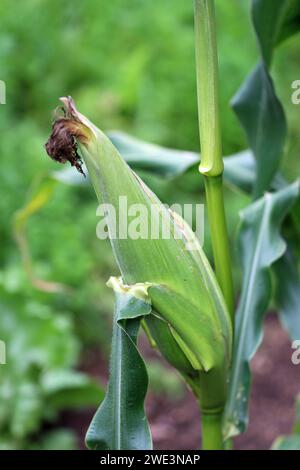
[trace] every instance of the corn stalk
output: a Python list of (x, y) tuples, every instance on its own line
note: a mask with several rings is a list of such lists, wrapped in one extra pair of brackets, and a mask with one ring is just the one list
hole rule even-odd
[(231, 267), (231, 260), (224, 207), (222, 178), (224, 167), (222, 156), (221, 133), (219, 110), (218, 75), (218, 63), (214, 5), (214, 0), (195, 0), (195, 32), (197, 88), (198, 95), (199, 124), (201, 147), (201, 162), (199, 168), (200, 173), (204, 176), (209, 220), (211, 231), (212, 244), (217, 278), (223, 292), (233, 323), (234, 301), (233, 285)]

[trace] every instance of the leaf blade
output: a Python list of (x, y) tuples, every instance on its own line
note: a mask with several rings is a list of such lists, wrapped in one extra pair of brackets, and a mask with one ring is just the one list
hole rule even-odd
[(86, 436), (86, 443), (89, 448), (95, 450), (148, 450), (152, 448), (151, 435), (144, 411), (144, 401), (148, 385), (148, 377), (145, 365), (136, 347), (137, 335), (141, 319), (150, 314), (152, 309), (149, 301), (141, 300), (127, 292), (115, 291), (116, 299), (110, 366), (110, 378), (106, 395), (91, 423)]
[(300, 26), (300, 4), (294, 0), (252, 0), (251, 8), (252, 18), (260, 52), (260, 60), (258, 64), (250, 74), (233, 99), (232, 106), (246, 134), (250, 146), (255, 156), (257, 164), (256, 180), (253, 193), (255, 198), (262, 196), (263, 192), (269, 189), (273, 178), (278, 170), (287, 134), (286, 121), (283, 108), (276, 94), (275, 88), (269, 70), (271, 65), (275, 47), (285, 38), (295, 33)]
[(236, 333), (229, 393), (225, 414), (225, 432), (228, 438), (244, 431), (248, 423), (247, 406), (250, 384), (250, 374), (249, 363), (262, 339), (262, 331), (263, 317), (271, 297), (271, 283), (269, 269), (272, 264), (283, 255), (286, 245), (279, 233), (281, 222), (299, 194), (299, 183), (297, 182), (275, 193), (267, 194), (242, 212), (242, 221), (239, 235), (240, 253), (244, 275), (241, 295), (236, 317)]
[(274, 272), (277, 279), (276, 291), (275, 294), (276, 303), (279, 309), (279, 316), (283, 325), (288, 332), (291, 339), (297, 341), (300, 337), (300, 281), (299, 270), (297, 265), (297, 261), (290, 249), (288, 249), (284, 256), (274, 264)]
[(265, 64), (261, 62), (255, 68), (232, 100), (232, 106), (245, 131), (248, 141), (256, 160), (256, 177), (253, 190), (255, 197), (260, 197), (266, 189), (268, 189), (278, 169), (284, 146), (287, 132), (284, 112), (281, 104), (276, 95), (274, 86)]

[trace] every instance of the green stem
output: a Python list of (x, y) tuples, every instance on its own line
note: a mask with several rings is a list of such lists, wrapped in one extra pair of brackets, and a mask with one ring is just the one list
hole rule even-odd
[(222, 413), (212, 414), (202, 414), (202, 450), (220, 450), (224, 449), (224, 446), (222, 432)]
[(214, 0), (194, 0), (195, 4), (196, 65), (199, 124), (201, 147), (201, 162), (198, 170), (204, 175), (209, 219), (216, 275), (233, 322), (234, 306), (234, 296), (228, 235), (227, 230), (224, 203), (222, 177), (224, 166), (222, 157), (221, 136), (221, 130), (219, 112), (218, 79), (218, 63), (214, 5)]
[[(206, 196), (216, 275), (231, 317), (234, 329), (234, 296), (228, 234), (227, 232), (224, 202), (222, 177), (224, 166), (222, 157), (221, 130), (219, 108), (218, 61), (214, 4), (214, 0), (194, 0), (195, 6), (195, 37), (197, 89), (201, 151), (201, 162), (199, 168), (200, 173), (204, 176)], [(209, 373), (203, 375), (205, 386), (201, 399), (202, 417), (202, 449), (224, 449), (222, 430), (222, 411), (213, 412), (211, 408), (211, 392), (215, 397), (216, 404), (220, 398), (220, 405), (224, 406), (224, 398), (222, 394), (222, 387), (226, 385), (226, 380), (214, 374), (211, 378)]]
[(222, 176), (204, 176), (205, 183), (206, 199), (208, 210), (208, 214), (215, 265), (217, 278), (220, 285), (229, 311), (233, 322), (234, 304), (234, 297), (232, 276), (231, 269), (231, 260), (229, 248), (229, 242), (226, 224), (223, 193), (223, 189)]

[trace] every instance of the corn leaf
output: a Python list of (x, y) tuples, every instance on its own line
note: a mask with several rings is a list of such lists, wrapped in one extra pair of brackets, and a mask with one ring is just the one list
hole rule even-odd
[(254, 196), (258, 197), (262, 195), (264, 190), (268, 189), (275, 174), (277, 172), (282, 154), (286, 136), (286, 125), (284, 113), (281, 105), (275, 93), (274, 86), (270, 76), (264, 63), (260, 63), (256, 67), (247, 80), (235, 96), (232, 102), (232, 106), (245, 130), (249, 144), (255, 156), (257, 164), (256, 179), (254, 186)]
[(272, 61), (272, 57), (274, 52), (275, 47), (288, 37), (298, 32), (300, 28), (300, 6), (298, 0), (252, 0), (252, 16), (253, 22), (258, 39), (262, 57), (266, 64), (270, 65)]
[(154, 174), (157, 174), (164, 177), (173, 177), (181, 174), (185, 172), (190, 168), (194, 166), (196, 170), (200, 157), (198, 153), (187, 151), (183, 151), (165, 148), (157, 145), (142, 141), (127, 134), (119, 131), (108, 132), (108, 137), (116, 148), (129, 165), (132, 168), (136, 171), (149, 171)]
[(249, 363), (256, 351), (262, 339), (263, 331), (263, 317), (268, 307), (271, 296), (271, 281), (269, 269), (271, 265), (283, 255), (286, 245), (279, 232), (282, 221), (299, 194), (299, 183), (297, 182), (275, 193), (266, 193), (264, 197), (253, 203), (241, 213), (241, 224), (239, 236), (240, 255), (243, 273), (243, 281), (241, 294), (236, 317), (236, 325), (235, 342), (229, 394), (225, 415), (225, 432), (228, 437), (236, 435), (245, 430), (248, 420), (247, 412), (250, 383), (250, 374)]
[(277, 97), (269, 70), (272, 60), (274, 47), (283, 39), (296, 31), (299, 25), (300, 5), (293, 0), (252, 0), (252, 18), (259, 46), (261, 57), (259, 64), (253, 70), (233, 99), (232, 105), (246, 133), (250, 147), (254, 153), (257, 164), (257, 175), (253, 192), (256, 198), (261, 196), (265, 190), (268, 190), (273, 179), (278, 170), (285, 143), (287, 133), (285, 115), (281, 104)]
[(151, 304), (147, 297), (141, 298), (131, 294), (129, 290), (120, 288), (115, 290), (116, 300), (110, 363), (110, 378), (106, 395), (91, 423), (86, 436), (86, 441), (88, 448), (96, 450), (133, 450), (142, 449), (147, 450), (152, 448), (151, 435), (144, 411), (144, 401), (148, 385), (148, 377), (145, 365), (136, 347), (137, 335), (141, 319), (151, 313)]
[(276, 288), (275, 297), (277, 306), (279, 310), (279, 315), (282, 323), (288, 332), (291, 339), (296, 340), (300, 339), (300, 279), (297, 261), (290, 248), (274, 265), (274, 271), (276, 279)]

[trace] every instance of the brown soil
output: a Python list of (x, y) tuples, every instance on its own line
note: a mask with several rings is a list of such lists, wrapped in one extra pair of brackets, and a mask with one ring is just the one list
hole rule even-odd
[[(268, 449), (276, 437), (281, 434), (290, 433), (294, 417), (294, 407), (295, 397), (300, 391), (300, 366), (293, 365), (291, 361), (291, 343), (286, 333), (280, 325), (275, 315), (270, 315), (265, 324), (265, 334), (263, 342), (251, 364), (253, 375), (253, 381), (250, 408), (250, 425), (246, 433), (236, 439), (234, 447), (238, 449)], [(178, 401), (171, 401), (163, 395), (150, 395), (147, 400), (146, 406), (152, 432), (155, 449), (171, 450), (196, 449), (200, 447), (199, 414), (197, 406), (191, 393), (186, 391), (183, 398)], [(94, 411), (94, 410), (66, 413), (62, 417), (63, 424), (76, 430), (80, 447), (84, 449), (84, 435)], [(85, 358), (83, 368), (91, 374), (100, 377), (104, 381), (107, 368), (101, 359), (100, 354), (93, 351)], [(153, 356), (153, 352), (146, 347), (146, 356)]]

